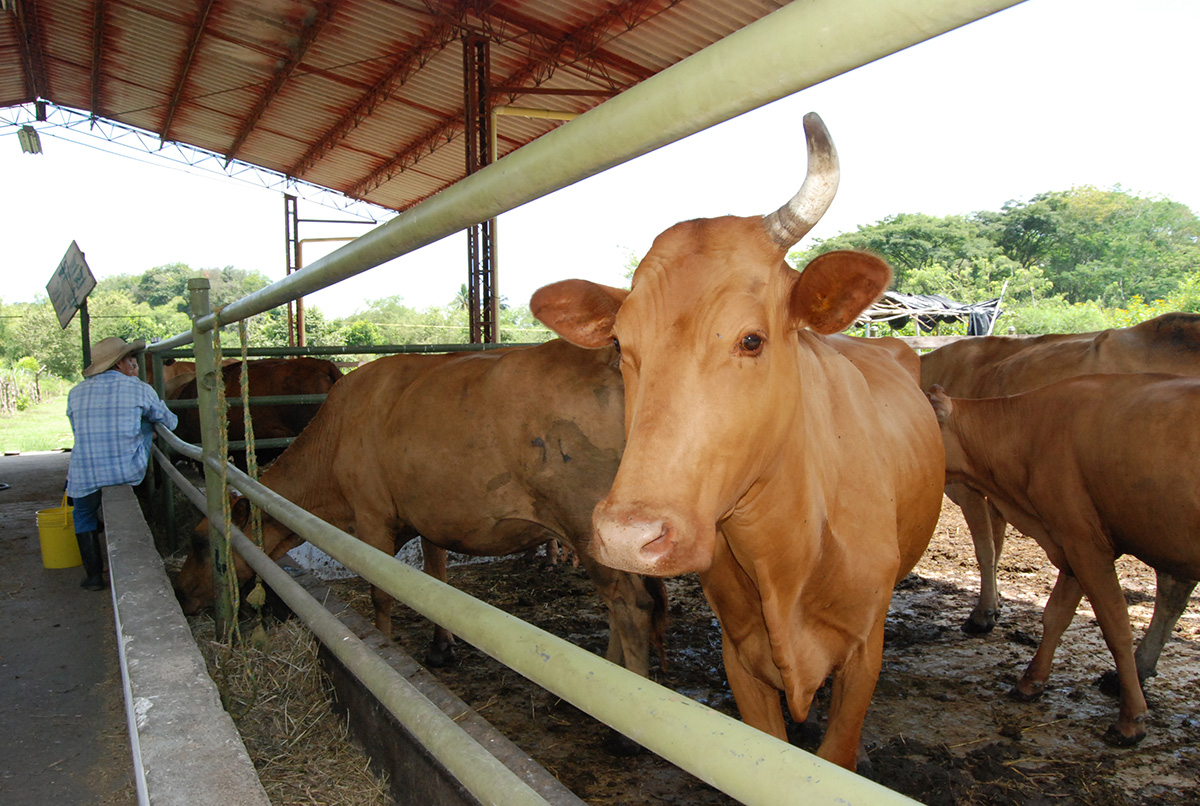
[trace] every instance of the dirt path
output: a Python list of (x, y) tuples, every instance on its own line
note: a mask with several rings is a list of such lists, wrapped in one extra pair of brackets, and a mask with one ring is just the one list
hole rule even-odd
[[(990, 635), (970, 638), (958, 629), (976, 601), (978, 574), (968, 534), (956, 506), (948, 504), (928, 553), (895, 593), (889, 618), (883, 670), (866, 726), (874, 779), (929, 804), (1084, 804), (1099, 806), (1181, 805), (1200, 803), (1200, 721), (1195, 706), (1200, 674), (1200, 598), (1194, 598), (1159, 663), (1159, 676), (1146, 685), (1151, 709), (1148, 738), (1135, 749), (1115, 750), (1099, 739), (1116, 715), (1117, 702), (1099, 692), (1093, 682), (1112, 662), (1086, 601), (1063, 640), (1048, 691), (1037, 704), (1015, 703), (1005, 695), (1030, 658), (1041, 632), (1039, 615), (1054, 580), (1054, 570), (1034, 541), (1012, 534), (1002, 561), (1001, 581), (1004, 609), (1000, 626)], [(649, 753), (627, 759), (605, 751), (609, 730), (468, 646), (460, 643), (458, 664), (439, 673), (448, 685), (591, 804), (725, 804), (731, 800)], [(604, 651), (608, 623), (583, 573), (566, 565), (549, 568), (516, 557), (497, 562), (451, 568), (452, 585), (595, 652)], [(658, 681), (726, 713), (737, 715), (722, 672), (718, 628), (693, 576), (669, 581), (668, 670), (654, 673)], [(1137, 634), (1151, 618), (1154, 593), (1154, 573), (1133, 559), (1122, 559), (1119, 565)], [(395, 619), (396, 637), (422, 659), (431, 628), (418, 616), (398, 606)], [(341, 593), (365, 614), (371, 611), (364, 585), (352, 580), (341, 584)], [(821, 728), (794, 725), (793, 742), (813, 750)]]

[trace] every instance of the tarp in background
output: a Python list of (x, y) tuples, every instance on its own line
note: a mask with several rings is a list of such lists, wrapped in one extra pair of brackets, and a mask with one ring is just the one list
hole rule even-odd
[(912, 318), (916, 318), (922, 330), (933, 330), (938, 323), (968, 320), (967, 335), (974, 336), (988, 335), (994, 322), (999, 315), (1001, 298), (974, 303), (960, 303), (940, 295), (915, 295), (889, 291), (864, 315), (873, 322), (884, 322), (894, 330), (904, 327)]

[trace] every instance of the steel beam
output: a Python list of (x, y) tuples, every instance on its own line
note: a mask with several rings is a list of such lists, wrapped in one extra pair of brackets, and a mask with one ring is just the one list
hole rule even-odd
[[(191, 67), (203, 36), (208, 18), (216, 0), (205, 0), (192, 26), (187, 52), (178, 70), (171, 99), (167, 106), (165, 119), (161, 127), (160, 142), (164, 143), (170, 140), (170, 132), (174, 117), (180, 106), (190, 73)], [(93, 104), (93, 112), (98, 108)]]
[(304, 27), (292, 52), (286, 61), (278, 68), (269, 85), (264, 88), (258, 100), (226, 152), (226, 164), (234, 160), (262, 117), (268, 107), (282, 89), (284, 85), (301, 62), (308, 49), (335, 13), (340, 7), (340, 3), (331, 1), (318, 5), (317, 12), (311, 21)]

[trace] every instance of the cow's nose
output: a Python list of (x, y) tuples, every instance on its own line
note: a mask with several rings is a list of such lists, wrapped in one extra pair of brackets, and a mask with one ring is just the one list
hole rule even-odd
[(617, 511), (601, 506), (595, 514), (594, 523), (599, 560), (610, 567), (635, 573), (652, 574), (659, 572), (660, 567), (676, 547), (675, 531), (669, 519), (663, 518), (647, 518), (633, 511)]

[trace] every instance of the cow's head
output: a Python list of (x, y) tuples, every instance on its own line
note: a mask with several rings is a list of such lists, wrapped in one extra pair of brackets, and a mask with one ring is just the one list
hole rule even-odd
[(610, 494), (595, 508), (594, 521), (599, 557), (607, 565), (636, 573), (668, 575), (707, 569), (712, 562), (717, 525), (731, 517), (753, 519), (757, 484), (771, 473), (783, 441), (803, 433), (796, 413), (798, 396), (823, 394), (821, 389), (806, 389), (803, 352), (813, 350), (814, 333), (831, 334), (844, 329), (887, 288), (891, 271), (881, 259), (858, 252), (834, 252), (818, 257), (799, 274), (784, 263), (785, 252), (815, 225), (832, 200), (838, 180), (837, 156), (821, 119), (814, 114), (805, 117), (810, 169), (799, 193), (783, 208), (765, 217), (700, 220), (679, 223), (659, 236), (637, 268), (630, 292), (573, 279), (539, 289), (530, 302), (534, 315), (570, 342), (593, 348), (618, 343), (625, 387), (627, 448)]
[[(185, 615), (192, 615), (213, 604), (215, 596), (214, 592), (210, 549), (209, 520), (205, 517), (194, 529), (189, 553), (175, 580), (174, 591)], [(249, 499), (232, 496), (231, 519), (240, 529), (249, 521)], [(252, 571), (242, 558), (234, 554), (239, 581), (244, 584), (252, 575)]]

